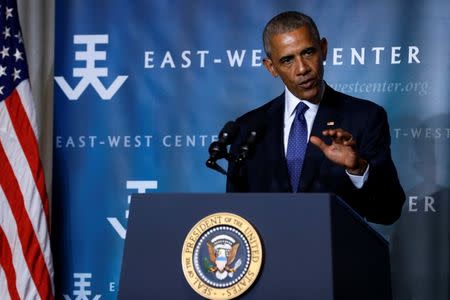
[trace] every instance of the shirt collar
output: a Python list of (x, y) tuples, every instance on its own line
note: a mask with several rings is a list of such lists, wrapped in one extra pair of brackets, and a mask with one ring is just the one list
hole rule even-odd
[(309, 108), (307, 112), (310, 113), (314, 113), (314, 116), (317, 112), (319, 107), (319, 104), (315, 104), (310, 102), (306, 100), (302, 100), (298, 98), (290, 92), (288, 88), (285, 85), (285, 115), (290, 116), (295, 113), (295, 109), (300, 102), (305, 102), (305, 103)]

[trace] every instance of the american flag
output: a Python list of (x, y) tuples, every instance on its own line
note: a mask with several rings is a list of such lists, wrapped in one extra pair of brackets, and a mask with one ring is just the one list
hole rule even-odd
[(38, 145), (38, 130), (36, 120), (36, 114), (32, 98), (22, 34), (19, 23), (16, 0), (0, 0), (0, 299), (53, 299), (53, 270), (48, 227), (49, 217), (49, 206), (43, 170), (40, 159)]

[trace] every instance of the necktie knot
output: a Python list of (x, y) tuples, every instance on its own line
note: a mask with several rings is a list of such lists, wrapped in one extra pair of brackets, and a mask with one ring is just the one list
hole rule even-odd
[(299, 120), (303, 118), (304, 116), (304, 114), (309, 108), (310, 107), (303, 102), (300, 102), (296, 107), (296, 116)]

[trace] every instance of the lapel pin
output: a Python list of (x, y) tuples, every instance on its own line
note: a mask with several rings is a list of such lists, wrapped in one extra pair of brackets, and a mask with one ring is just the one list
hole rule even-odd
[(334, 126), (335, 125), (334, 121), (328, 121), (327, 124), (327, 126)]

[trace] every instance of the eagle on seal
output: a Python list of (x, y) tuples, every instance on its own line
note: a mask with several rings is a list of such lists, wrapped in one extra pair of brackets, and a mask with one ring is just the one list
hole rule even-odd
[(231, 268), (231, 264), (232, 264), (236, 257), (237, 252), (239, 248), (240, 244), (236, 242), (232, 245), (230, 249), (219, 248), (216, 250), (213, 243), (207, 242), (208, 251), (209, 253), (209, 260), (215, 264), (215, 266), (210, 267), (209, 272), (215, 272), (217, 277), (220, 279), (222, 279), (226, 277), (228, 273), (232, 273), (235, 272), (235, 268)]

